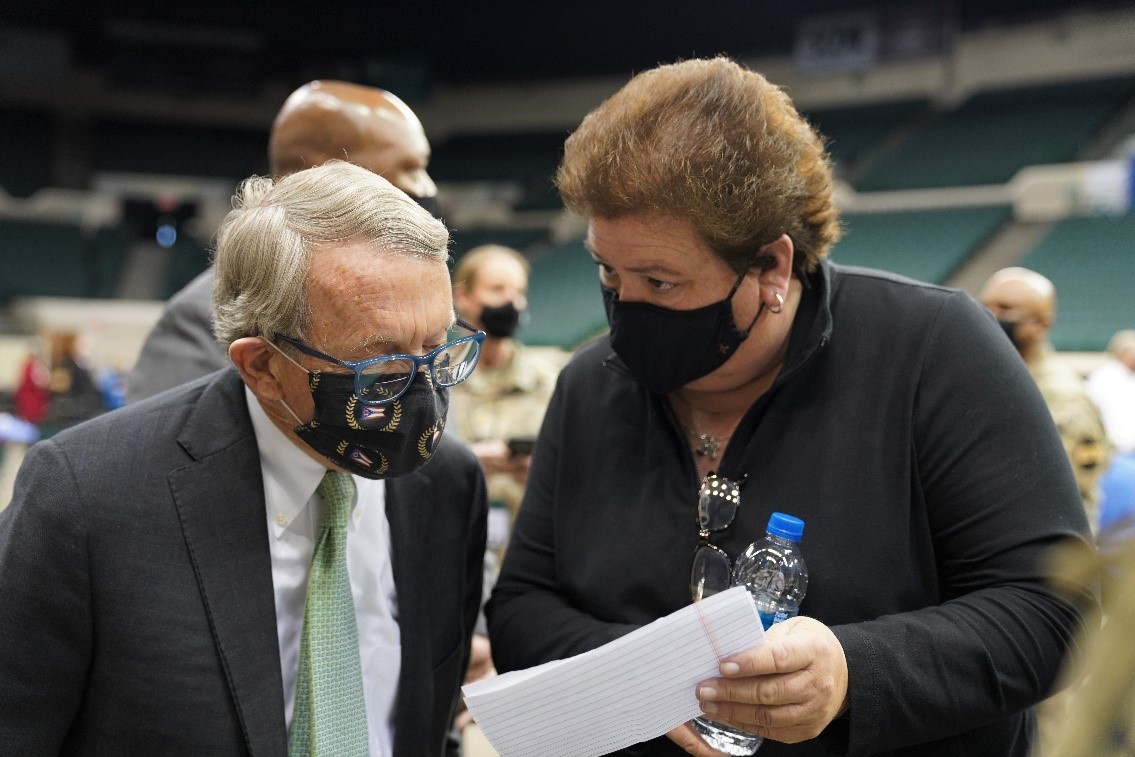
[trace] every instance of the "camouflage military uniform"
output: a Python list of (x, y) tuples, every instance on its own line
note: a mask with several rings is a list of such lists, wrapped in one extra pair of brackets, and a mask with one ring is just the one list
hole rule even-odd
[(1064, 709), (1038, 753), (1039, 757), (1115, 757), (1135, 755), (1135, 645), (1131, 642), (1135, 634), (1135, 521), (1127, 521), (1123, 526), (1103, 535), (1098, 553), (1069, 548), (1059, 551), (1055, 563), (1056, 582), (1068, 581), (1069, 585), (1086, 580), (1099, 580), (1103, 600), (1103, 622), (1086, 622), (1077, 646), (1082, 652), (1071, 657), (1063, 678), (1071, 685)]
[(1053, 418), (1069, 458), (1092, 528), (1096, 528), (1098, 505), (1098, 480), (1107, 467), (1110, 454), (1109, 445), (1099, 412), (1086, 393), (1084, 382), (1072, 369), (1056, 360), (1049, 350), (1042, 359), (1029, 367)]
[[(447, 428), (469, 443), (496, 438), (506, 443), (510, 438), (535, 437), (538, 432), (560, 368), (566, 356), (542, 350), (536, 351), (517, 342), (511, 361), (490, 368), (480, 364), (469, 378), (452, 389)], [(490, 505), (490, 547), (501, 557), (507, 536), (523, 495), (524, 485), (506, 472), (488, 475), (487, 483)]]

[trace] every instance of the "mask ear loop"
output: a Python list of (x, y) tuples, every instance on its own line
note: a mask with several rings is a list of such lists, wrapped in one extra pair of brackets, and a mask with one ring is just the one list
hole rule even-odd
[(301, 370), (308, 374), (312, 373), (311, 372), (280, 348), (271, 340), (261, 337), (266, 343), (274, 349), (282, 356)]
[[(310, 375), (311, 371), (307, 369), (290, 356), (269, 339), (264, 339), (265, 343), (275, 349), (279, 354), (305, 372)], [(292, 416), (295, 420), (297, 427), (302, 427), (308, 425), (302, 421), (282, 396), (279, 401)]]
[[(751, 257), (746, 265), (745, 269), (738, 277), (728, 295), (726, 300), (731, 300), (751, 268), (754, 266), (754, 261)], [(744, 331), (744, 337), (747, 338), (765, 306), (762, 300), (757, 311), (747, 328)]]

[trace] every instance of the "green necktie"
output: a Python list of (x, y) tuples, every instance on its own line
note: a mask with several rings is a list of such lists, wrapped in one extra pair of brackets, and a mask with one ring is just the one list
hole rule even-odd
[(317, 489), (322, 505), (322, 527), (315, 549), (308, 581), (292, 722), (289, 743), (289, 757), (335, 755), (368, 755), (368, 735), (356, 621), (346, 559), (346, 540), (355, 486), (350, 474), (328, 470)]

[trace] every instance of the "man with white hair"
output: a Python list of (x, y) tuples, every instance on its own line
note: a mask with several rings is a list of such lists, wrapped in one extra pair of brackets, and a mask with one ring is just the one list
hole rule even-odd
[(449, 388), (474, 370), (484, 335), (454, 320), (444, 226), (387, 181), (357, 166), (335, 161), (280, 179), (249, 179), (219, 232), (214, 267), (215, 327), (234, 367), (66, 431), (30, 449), (19, 474), (12, 503), (0, 516), (0, 584), (5, 588), (0, 639), (0, 752), (15, 754), (328, 755), (441, 755), (454, 714), (480, 600), (487, 509), (481, 468), (467, 449), (443, 435)]

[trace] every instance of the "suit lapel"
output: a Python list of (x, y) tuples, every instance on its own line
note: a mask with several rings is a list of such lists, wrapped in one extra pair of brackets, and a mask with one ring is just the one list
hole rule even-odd
[(392, 564), (397, 596), (398, 618), (401, 643), (401, 667), (395, 711), (394, 753), (399, 755), (415, 753), (413, 745), (429, 727), (429, 716), (434, 698), (427, 598), (423, 596), (423, 577), (429, 568), (430, 555), (424, 554), (423, 539), (433, 502), (432, 480), (420, 472), (386, 482), (386, 510), (390, 528), (392, 547)]
[(178, 440), (195, 462), (170, 473), (169, 482), (208, 617), (250, 754), (254, 756), (284, 754), (287, 744), (273, 586), (259, 455), (243, 394), (243, 385), (235, 371), (229, 371), (204, 390)]

